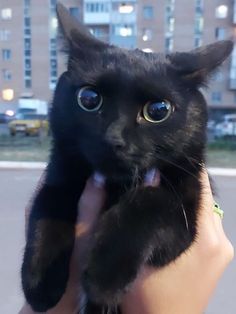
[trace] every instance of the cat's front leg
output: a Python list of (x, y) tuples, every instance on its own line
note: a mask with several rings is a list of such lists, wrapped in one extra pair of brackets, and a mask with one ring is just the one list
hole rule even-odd
[[(92, 250), (87, 269), (84, 273), (83, 282), (86, 291), (90, 299), (100, 304), (115, 304), (119, 303), (121, 297), (136, 277), (141, 265), (149, 261), (155, 251), (155, 266), (163, 266), (173, 260), (190, 245), (193, 240), (196, 233), (195, 218), (191, 215), (187, 226), (182, 202), (171, 191), (161, 187), (156, 188), (148, 187), (137, 189), (135, 197), (130, 198), (130, 194), (125, 195), (120, 202), (108, 211), (103, 217), (97, 230), (95, 237), (94, 249)], [(185, 209), (187, 213), (190, 209)]]
[(27, 240), (22, 268), (22, 284), (25, 296), (27, 301), (36, 312), (44, 312), (57, 304), (65, 291), (69, 274), (69, 266), (71, 254), (73, 249), (75, 233), (75, 227), (77, 212), (78, 201), (84, 187), (87, 176), (84, 170), (77, 174), (79, 180), (74, 180), (73, 173), (71, 176), (64, 167), (64, 171), (53, 162), (49, 167), (45, 181), (38, 192), (33, 203), (29, 221), (27, 236)]

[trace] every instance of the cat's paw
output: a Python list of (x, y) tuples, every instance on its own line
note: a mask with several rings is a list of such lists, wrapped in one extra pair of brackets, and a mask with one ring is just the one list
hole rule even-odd
[(61, 258), (57, 258), (47, 269), (40, 269), (40, 267), (30, 268), (27, 260), (24, 261), (22, 269), (22, 285), (26, 299), (34, 311), (39, 312), (44, 312), (54, 307), (58, 303), (65, 292), (69, 274), (68, 267), (66, 267), (65, 259)]
[(132, 262), (123, 264), (120, 258), (118, 259), (111, 259), (109, 265), (101, 260), (94, 259), (89, 265), (87, 269), (84, 272), (82, 278), (82, 284), (87, 294), (89, 299), (98, 304), (113, 305), (119, 304), (124, 294), (128, 290), (130, 285), (136, 277), (138, 270), (137, 264)]

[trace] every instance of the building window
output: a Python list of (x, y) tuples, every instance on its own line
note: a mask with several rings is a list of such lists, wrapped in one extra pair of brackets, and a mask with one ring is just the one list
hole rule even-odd
[(31, 69), (31, 59), (25, 59), (25, 69), (27, 70)]
[(3, 90), (2, 91), (2, 99), (6, 101), (10, 101), (13, 100), (14, 96), (14, 90), (12, 89), (5, 89)]
[(133, 5), (129, 3), (130, 4), (126, 3), (123, 3), (119, 5), (118, 9), (119, 13), (124, 14), (129, 14), (133, 12), (134, 11), (134, 7)]
[(216, 18), (223, 19), (227, 17), (228, 15), (228, 6), (224, 5), (221, 5), (216, 8), (216, 13), (215, 11)]
[(11, 50), (9, 49), (2, 49), (2, 60), (5, 61), (12, 59), (11, 58)]
[(107, 2), (93, 2), (89, 3), (86, 3), (86, 4), (85, 8), (86, 12), (97, 13), (105, 12), (109, 12), (109, 3)]
[(215, 92), (217, 91), (213, 92), (212, 91), (211, 99), (213, 104), (221, 104), (222, 98), (222, 93), (220, 92)]
[(198, 37), (194, 38), (194, 47), (197, 48), (201, 46), (202, 46), (202, 38), (201, 37)]
[(5, 8), (1, 10), (1, 18), (4, 20), (8, 20), (12, 18), (12, 9), (10, 8)]
[(31, 88), (32, 87), (32, 83), (31, 79), (25, 79), (25, 88)]
[(11, 32), (8, 30), (0, 30), (0, 41), (7, 41), (11, 38), (10, 37)]
[(31, 77), (31, 70), (25, 70), (25, 77)]
[(202, 34), (203, 32), (204, 20), (202, 16), (197, 16), (195, 19), (195, 29), (194, 33), (197, 34)]
[(69, 11), (71, 15), (78, 19), (79, 19), (79, 8), (75, 7), (71, 7), (70, 9), (69, 7)]
[(5, 81), (10, 81), (12, 79), (12, 75), (10, 71), (6, 69), (3, 69), (2, 72), (2, 76)]
[(144, 19), (152, 19), (154, 16), (154, 11), (152, 6), (144, 6), (143, 9), (143, 15)]
[(118, 36), (126, 37), (134, 35), (134, 30), (132, 26), (122, 25), (115, 25), (114, 28), (114, 34)]
[(169, 32), (173, 33), (174, 31), (175, 22), (175, 18), (172, 16), (167, 16), (166, 20), (167, 30)]
[(218, 26), (215, 30), (215, 36), (217, 40), (221, 40), (225, 39), (225, 28), (219, 27)]
[(143, 29), (143, 33), (142, 37), (143, 41), (150, 41), (152, 38), (152, 30), (150, 29)]
[(173, 43), (174, 45), (173, 37), (171, 37), (167, 38), (169, 37), (165, 38), (165, 50), (166, 52), (170, 52), (173, 51)]
[(25, 50), (30, 50), (31, 48), (31, 39), (29, 38), (25, 38), (24, 41), (24, 46)]

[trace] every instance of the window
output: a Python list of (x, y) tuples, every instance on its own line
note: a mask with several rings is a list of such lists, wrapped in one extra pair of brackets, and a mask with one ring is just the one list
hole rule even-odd
[(26, 7), (30, 7), (30, 1), (32, 0), (24, 0), (24, 6)]
[(25, 88), (31, 88), (32, 87), (32, 83), (31, 79), (26, 79), (25, 82)]
[(215, 11), (216, 18), (223, 19), (227, 17), (228, 15), (228, 6), (224, 5), (221, 5), (216, 8), (216, 13)]
[(174, 45), (173, 38), (171, 37), (167, 37), (165, 40), (165, 48), (166, 52), (170, 52), (173, 51), (173, 43)]
[(76, 7), (73, 7), (69, 8), (69, 11), (71, 15), (78, 19), (79, 19), (79, 9)]
[(197, 18), (196, 16), (195, 23), (195, 34), (202, 34), (203, 30), (204, 22), (204, 20), (202, 16), (198, 16)]
[(196, 0), (195, 3), (195, 13), (200, 14), (202, 15), (203, 13), (203, 0)]
[(116, 25), (114, 28), (114, 34), (119, 36), (126, 37), (134, 35), (134, 30), (132, 26), (122, 25)]
[(211, 99), (213, 104), (220, 104), (222, 100), (222, 93), (220, 92), (212, 92)]
[(57, 55), (57, 51), (56, 50), (52, 50), (51, 49), (50, 54), (52, 57), (56, 57)]
[(1, 18), (4, 20), (8, 20), (12, 18), (12, 9), (10, 8), (5, 8), (1, 10)]
[(171, 16), (168, 16), (166, 21), (167, 23), (167, 31), (170, 32), (174, 32), (175, 20), (175, 18)]
[(9, 49), (2, 49), (2, 60), (6, 61), (11, 59), (11, 50)]
[(29, 29), (24, 29), (24, 35), (26, 36), (30, 36), (31, 34), (31, 30)]
[(25, 27), (30, 27), (31, 23), (30, 21), (30, 17), (25, 17), (24, 19), (24, 23)]
[(103, 3), (97, 2), (92, 2), (90, 3), (86, 3), (86, 4), (85, 8), (86, 12), (93, 12), (91, 13), (97, 12), (95, 13), (102, 12), (109, 12), (109, 3), (107, 2)]
[(5, 81), (10, 81), (12, 79), (12, 75), (10, 71), (6, 69), (3, 69), (2, 72), (2, 76)]
[(10, 37), (11, 32), (8, 30), (0, 30), (0, 41), (7, 41), (11, 38)]
[(217, 40), (221, 40), (225, 39), (225, 28), (217, 27), (215, 30), (215, 36)]
[(154, 16), (153, 7), (151, 6), (144, 6), (143, 9), (143, 17), (146, 19), (152, 19)]
[(25, 70), (25, 77), (31, 77), (31, 70)]
[(29, 70), (30, 68), (31, 70), (31, 59), (25, 59), (25, 69)]
[(30, 50), (31, 48), (31, 39), (29, 38), (25, 38), (24, 41), (24, 46), (25, 50)]
[(51, 69), (56, 69), (57, 67), (57, 60), (55, 59), (51, 59), (50, 62), (51, 65)]
[(121, 3), (123, 4), (119, 5), (118, 11), (120, 12), (118, 13), (125, 14), (129, 14), (133, 12), (134, 11), (134, 7), (133, 4), (129, 3)]
[(30, 57), (31, 55), (31, 50), (25, 50), (24, 53), (25, 57)]
[(57, 43), (55, 38), (51, 38), (50, 41), (50, 49), (52, 50), (56, 50), (57, 46)]
[(12, 89), (5, 89), (3, 90), (2, 91), (2, 96), (3, 100), (7, 101), (11, 101), (14, 97), (14, 90)]
[(143, 41), (150, 41), (152, 38), (152, 30), (150, 29), (144, 29), (143, 32), (143, 36), (142, 37)]
[(197, 48), (201, 46), (202, 46), (202, 38), (198, 37), (197, 36), (194, 40), (194, 47)]

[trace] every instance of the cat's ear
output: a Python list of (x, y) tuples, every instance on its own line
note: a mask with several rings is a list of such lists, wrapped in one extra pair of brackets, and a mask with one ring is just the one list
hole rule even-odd
[(89, 50), (104, 48), (106, 44), (92, 36), (88, 29), (74, 17), (70, 15), (69, 11), (60, 3), (57, 3), (56, 9), (59, 25), (64, 38), (66, 40), (69, 50), (75, 49), (83, 51), (89, 53)]
[(233, 42), (229, 40), (225, 40), (223, 41), (219, 41), (215, 43), (195, 49), (189, 52), (185, 52), (175, 53), (168, 55), (167, 58), (171, 63), (177, 71), (180, 76), (191, 83), (197, 86), (201, 86), (206, 84), (209, 77), (223, 62), (230, 54), (233, 49)]

